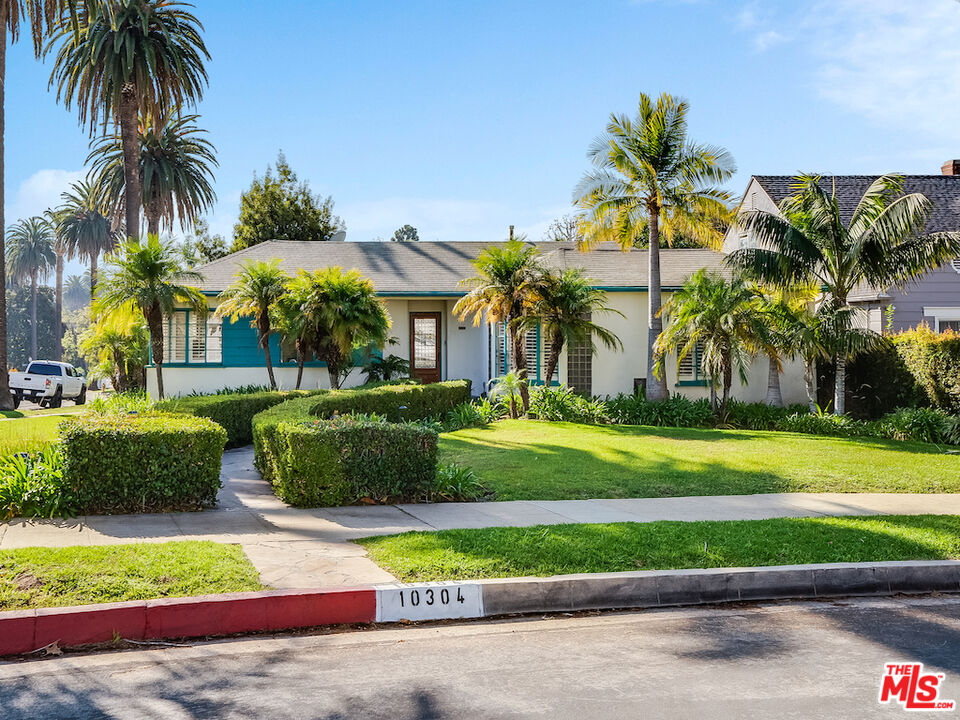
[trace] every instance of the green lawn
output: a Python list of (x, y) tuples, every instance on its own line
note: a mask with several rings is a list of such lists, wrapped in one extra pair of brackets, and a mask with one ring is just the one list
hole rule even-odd
[(833, 518), (789, 518), (755, 521), (622, 523), (474, 529), (408, 533), (359, 540), (374, 561), (401, 580), (407, 582), (642, 570), (761, 566), (833, 562), (854, 562), (933, 559), (955, 559), (960, 557), (960, 516), (884, 516)]
[(441, 435), (440, 446), (443, 459), (471, 467), (498, 500), (613, 498), (801, 492), (960, 492), (960, 457), (931, 445), (861, 438), (846, 439), (777, 432), (662, 428), (607, 425), (599, 426), (517, 420), (509, 420)]
[(31, 451), (53, 441), (57, 438), (59, 423), (64, 420), (64, 415), (41, 415), (39, 416), (0, 420), (0, 456), (18, 452)]
[(0, 610), (63, 606), (255, 590), (263, 589), (257, 572), (239, 546), (202, 541), (59, 548), (31, 548), (0, 551)]
[(30, 418), (49, 415), (69, 415), (81, 412), (88, 408), (83, 405), (78, 406), (74, 405), (65, 405), (59, 408), (44, 408), (28, 410), (24, 409), (4, 411), (0, 411), (0, 419), (6, 418), (11, 419)]

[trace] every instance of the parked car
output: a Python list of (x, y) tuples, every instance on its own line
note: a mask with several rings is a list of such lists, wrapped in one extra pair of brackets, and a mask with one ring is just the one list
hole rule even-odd
[(9, 376), (9, 384), (16, 408), (25, 399), (38, 403), (42, 407), (59, 408), (65, 399), (73, 400), (76, 405), (84, 405), (86, 398), (87, 385), (85, 377), (71, 364), (51, 361), (32, 361), (27, 367), (25, 372), (11, 372)]

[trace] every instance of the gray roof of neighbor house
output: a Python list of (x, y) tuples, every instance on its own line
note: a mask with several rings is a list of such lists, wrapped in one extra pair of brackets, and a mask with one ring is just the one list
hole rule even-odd
[[(960, 175), (904, 175), (903, 180), (903, 193), (922, 193), (932, 202), (933, 209), (926, 227), (928, 233), (960, 230)], [(864, 193), (878, 176), (854, 175), (823, 175), (819, 184), (829, 193), (835, 188), (841, 214), (845, 222), (849, 220)], [(792, 176), (771, 176), (755, 175), (754, 177), (776, 204), (795, 193), (796, 178)]]
[[(411, 295), (427, 293), (457, 295), (465, 292), (459, 281), (476, 275), (471, 261), (485, 248), (505, 243), (461, 242), (328, 242), (272, 241), (259, 244), (196, 268), (205, 277), (199, 288), (208, 293), (221, 291), (229, 285), (242, 261), (281, 259), (280, 267), (292, 276), (300, 269), (311, 270), (333, 266), (358, 270), (372, 280), (380, 295)], [(647, 251), (622, 252), (614, 243), (605, 243), (588, 252), (579, 252), (573, 242), (536, 242), (531, 244), (537, 247), (546, 266), (556, 269), (580, 267), (596, 286), (627, 289), (647, 286)], [(661, 250), (661, 285), (668, 288), (681, 286), (694, 272), (704, 267), (722, 271), (723, 254), (709, 250), (695, 249)]]

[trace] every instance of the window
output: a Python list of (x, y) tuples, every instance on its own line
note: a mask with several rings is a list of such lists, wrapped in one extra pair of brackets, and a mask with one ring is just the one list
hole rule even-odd
[(186, 363), (187, 311), (175, 311), (167, 320), (164, 327), (164, 355), (163, 362), (168, 363)]
[(697, 345), (678, 362), (677, 371), (677, 380), (678, 384), (707, 384), (708, 378), (702, 367), (703, 347), (702, 343), (697, 343)]
[(27, 367), (26, 373), (35, 375), (54, 376), (61, 376), (61, 367), (50, 363), (32, 362)]
[(924, 315), (927, 320), (928, 324), (938, 332), (943, 332), (947, 331), (960, 332), (960, 307), (923, 307)]
[(956, 320), (939, 320), (937, 328), (938, 332), (952, 331), (955, 333), (960, 333), (960, 319)]
[(197, 313), (184, 310), (177, 310), (165, 319), (163, 328), (164, 362), (175, 364), (219, 364), (222, 360), (222, 319), (210, 313), (201, 318)]
[(525, 334), (524, 341), (524, 348), (528, 381), (533, 382), (538, 381), (541, 375), (540, 368), (540, 356), (539, 329), (529, 331)]
[(577, 342), (567, 348), (567, 385), (579, 393), (588, 396), (592, 395), (592, 361), (593, 355), (591, 346), (589, 342)]

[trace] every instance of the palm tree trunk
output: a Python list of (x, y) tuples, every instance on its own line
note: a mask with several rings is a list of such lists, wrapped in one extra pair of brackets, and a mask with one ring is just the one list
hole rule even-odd
[(162, 373), (163, 353), (164, 352), (162, 327), (163, 316), (159, 306), (153, 306), (145, 315), (150, 333), (152, 358), (156, 369), (158, 392), (158, 399), (162, 400), (165, 397)]
[(137, 89), (134, 83), (130, 82), (125, 84), (121, 92), (119, 114), (124, 173), (125, 231), (128, 238), (138, 241), (139, 233), (141, 192), (139, 166), (139, 139), (138, 124), (139, 106)]
[(843, 415), (845, 412), (846, 367), (846, 358), (843, 354), (839, 354), (836, 361), (835, 396), (834, 401), (835, 415)]
[(730, 397), (730, 392), (732, 385), (732, 359), (728, 351), (725, 355), (723, 373), (723, 385), (721, 405), (721, 413), (725, 415)]
[(654, 371), (655, 366), (654, 347), (663, 329), (660, 313), (662, 300), (659, 243), (659, 205), (653, 203), (648, 207), (649, 223), (648, 275), (648, 332), (646, 378), (646, 398), (652, 401), (663, 401), (668, 399), (668, 392), (666, 382), (666, 373), (661, 373), (661, 377), (657, 377)]
[(815, 373), (816, 364), (816, 360), (805, 360), (804, 367), (804, 375), (806, 390), (808, 401), (808, 407), (811, 414), (815, 414), (817, 410), (816, 371)]
[(551, 342), (549, 355), (547, 361), (545, 371), (545, 386), (550, 388), (550, 384), (555, 372), (564, 344), (564, 339), (562, 333), (556, 332)]
[(55, 356), (58, 361), (62, 361), (63, 351), (63, 271), (64, 259), (62, 254), (57, 253), (55, 297), (56, 297), (55, 324)]
[(302, 379), (305, 361), (305, 355), (302, 351), (298, 351), (297, 356), (297, 361), (298, 369), (295, 389), (298, 390), (301, 388)]
[[(13, 399), (9, 389), (7, 341), (6, 276), (5, 243), (0, 240), (0, 410), (13, 410)], [(5, 60), (7, 41), (7, 22), (9, 7), (9, 2), (0, 2), (0, 53), (0, 232), (5, 228), (4, 207), (4, 163), (5, 159), (4, 148), (5, 115), (4, 111), (5, 93)]]
[(527, 380), (527, 375), (526, 358), (524, 341), (525, 339), (524, 334), (516, 332), (515, 330), (510, 328), (510, 320), (507, 324), (513, 348), (513, 360), (514, 370), (520, 380), (519, 394), (520, 394), (523, 413), (525, 416), (529, 409), (529, 390)]
[(145, 213), (147, 221), (147, 226), (148, 236), (159, 236), (160, 228), (160, 212), (155, 203), (151, 201), (145, 208)]
[(262, 335), (260, 341), (261, 347), (264, 349), (266, 366), (270, 385), (272, 390), (276, 390), (277, 388), (269, 345), (269, 335)]
[(91, 255), (90, 262), (90, 282), (91, 304), (95, 299), (98, 272), (98, 251), (94, 251)]
[(38, 278), (37, 273), (35, 270), (31, 278), (31, 360), (38, 360), (38, 344), (37, 321), (38, 287)]
[(769, 406), (776, 407), (784, 407), (781, 388), (780, 377), (780, 370), (777, 356), (768, 353), (768, 361), (769, 365), (768, 372), (768, 385), (765, 403)]

